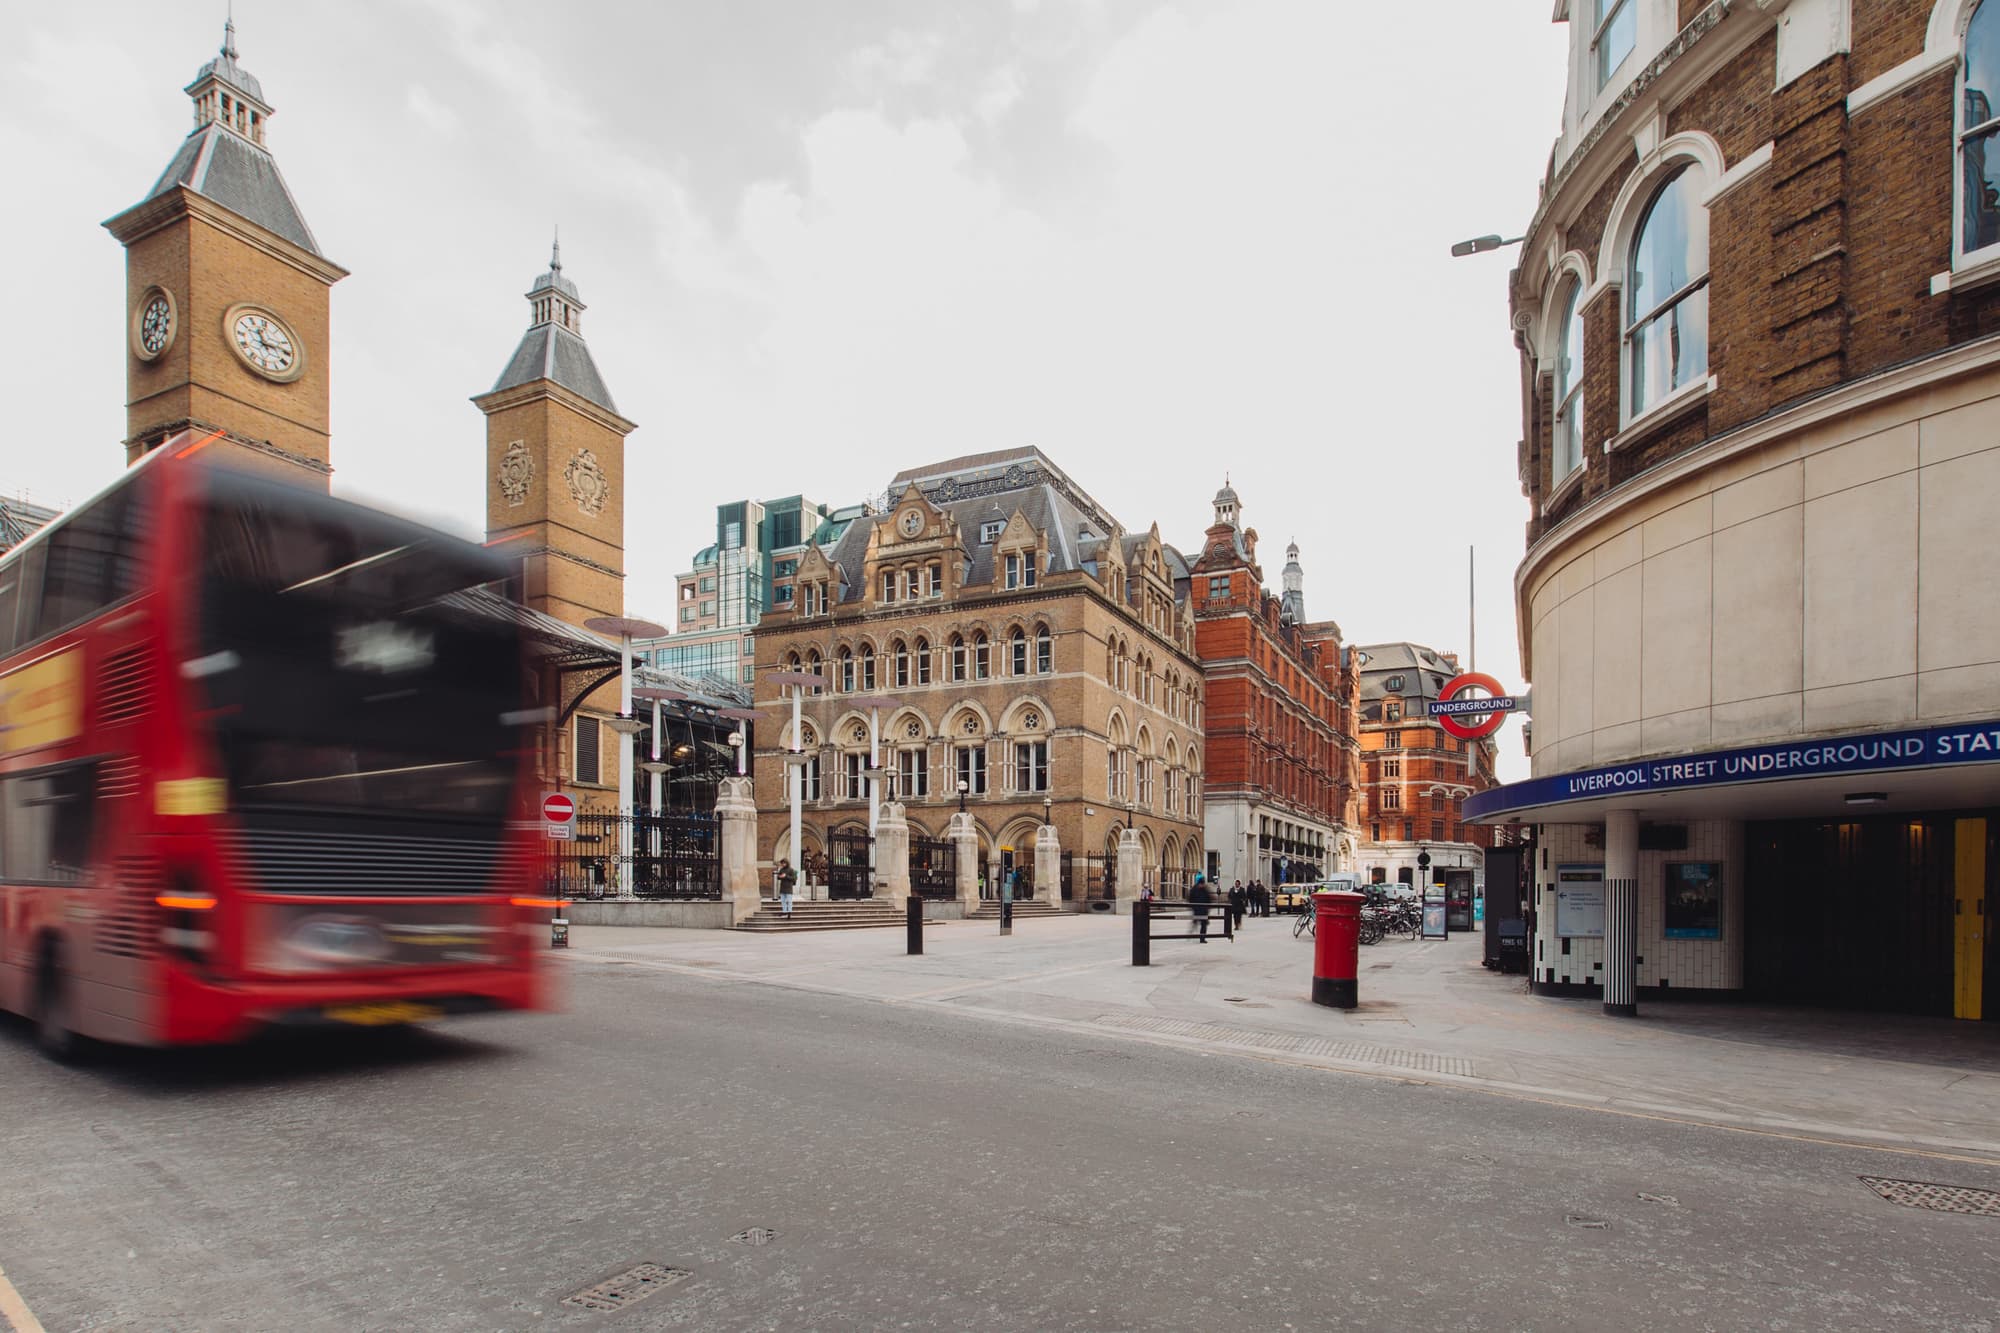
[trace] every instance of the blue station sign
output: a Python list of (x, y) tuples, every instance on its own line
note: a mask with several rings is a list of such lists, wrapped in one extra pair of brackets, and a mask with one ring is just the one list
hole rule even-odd
[(1866, 774), (1897, 770), (2000, 762), (2000, 720), (1886, 732), (1876, 732), (1642, 760), (1580, 770), (1499, 787), (1465, 798), (1462, 816), (1468, 820), (1489, 818), (1517, 810), (1623, 794), (1675, 791), (1802, 777)]

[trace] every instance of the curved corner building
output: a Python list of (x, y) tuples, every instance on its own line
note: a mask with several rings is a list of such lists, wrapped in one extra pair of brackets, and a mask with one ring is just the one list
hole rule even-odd
[(1572, 37), (1565, 119), (1511, 283), (1513, 323), (1523, 368), (1522, 480), (1533, 509), (1515, 588), (1525, 671), (1533, 683), (1532, 779), (1472, 797), (1466, 817), (1535, 825), (1530, 960), (1538, 990), (1601, 995), (1608, 1010), (1628, 1013), (1642, 996), (1693, 991), (1979, 1018), (2000, 1013), (1993, 917), (2000, 900), (2000, 372), (2000, 0), (1558, 0)]

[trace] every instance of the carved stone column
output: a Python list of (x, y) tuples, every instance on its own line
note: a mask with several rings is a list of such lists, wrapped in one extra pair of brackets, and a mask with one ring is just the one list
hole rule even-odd
[(1058, 910), (1062, 909), (1060, 852), (1057, 830), (1053, 824), (1044, 824), (1039, 830), (1035, 847), (1035, 881), (1038, 896)]
[(965, 913), (969, 915), (979, 907), (979, 841), (973, 817), (970, 813), (959, 813), (952, 816), (948, 829), (948, 835), (954, 845), (956, 872), (956, 893)]
[(1117, 850), (1117, 911), (1130, 914), (1132, 903), (1138, 900), (1143, 888), (1143, 858), (1139, 836), (1136, 829), (1128, 827), (1121, 832)]
[(749, 777), (732, 777), (721, 780), (716, 811), (720, 827), (720, 868), (723, 898), (732, 904), (732, 923), (739, 924), (758, 911), (761, 905), (756, 840), (756, 808), (751, 794), (752, 782)]
[(909, 856), (909, 828), (903, 802), (889, 801), (878, 807), (875, 849), (874, 897), (888, 900), (900, 909), (910, 893)]

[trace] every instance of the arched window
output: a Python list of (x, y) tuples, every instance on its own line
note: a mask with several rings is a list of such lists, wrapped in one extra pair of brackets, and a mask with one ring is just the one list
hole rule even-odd
[[(805, 669), (816, 676), (821, 676), (823, 682), (823, 660), (818, 650), (814, 649), (808, 653)], [(811, 693), (815, 695), (823, 693), (823, 684), (817, 684), (811, 687)]]
[(1556, 410), (1552, 467), (1553, 480), (1560, 481), (1581, 465), (1583, 456), (1583, 323), (1580, 306), (1583, 286), (1579, 278), (1570, 282), (1558, 335), (1559, 339), (1555, 375)]
[(1027, 639), (1023, 629), (1015, 628), (1010, 635), (1010, 670), (1012, 675), (1019, 676), (1028, 674), (1028, 658)]
[(950, 679), (955, 682), (961, 682), (967, 680), (967, 661), (965, 644), (961, 635), (955, 633), (951, 637), (949, 644)]
[(910, 685), (910, 660), (908, 650), (904, 641), (899, 638), (892, 641), (889, 651), (893, 662), (893, 679), (896, 687), (902, 688)]
[(895, 570), (882, 570), (881, 575), (881, 585), (880, 600), (885, 603), (894, 601), (896, 597), (897, 576)]
[(1655, 193), (1636, 230), (1629, 263), (1627, 289), (1630, 414), (1634, 418), (1677, 389), (1705, 377), (1707, 369), (1708, 216), (1699, 199), (1700, 177), (1683, 165)]
[(787, 653), (785, 661), (787, 670), (791, 672), (798, 672), (801, 668), (801, 660), (799, 655), (795, 650)]
[(844, 646), (838, 651), (838, 687), (841, 692), (852, 693), (855, 689), (855, 667), (852, 651)]
[(1036, 665), (1035, 669), (1038, 674), (1047, 674), (1053, 672), (1051, 631), (1045, 625), (1037, 628), (1035, 639), (1036, 655)]
[(872, 694), (877, 688), (876, 665), (875, 651), (872, 645), (864, 644), (860, 650), (860, 663), (861, 689)]
[(1960, 164), (1960, 203), (1959, 252), (1963, 257), (2000, 243), (2000, 151), (2000, 105), (1995, 104), (2000, 92), (2000, 4), (1981, 3), (1975, 7), (1966, 28), (1961, 66), (1958, 137)]
[(976, 632), (973, 642), (973, 675), (975, 680), (986, 680), (990, 674), (990, 658), (988, 638), (984, 631)]
[(915, 643), (914, 650), (916, 684), (929, 685), (932, 681), (932, 662), (931, 651), (927, 639), (919, 637)]

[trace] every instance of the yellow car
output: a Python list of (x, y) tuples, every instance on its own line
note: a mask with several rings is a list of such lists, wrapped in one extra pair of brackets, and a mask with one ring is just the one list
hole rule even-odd
[(1310, 909), (1309, 896), (1316, 886), (1308, 882), (1272, 887), (1271, 898), (1274, 913), (1298, 912)]

